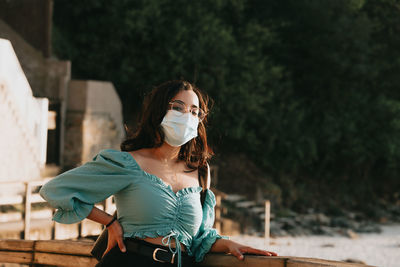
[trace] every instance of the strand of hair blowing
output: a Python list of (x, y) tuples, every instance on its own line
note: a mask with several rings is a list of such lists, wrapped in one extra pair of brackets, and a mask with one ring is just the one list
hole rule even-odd
[[(209, 102), (212, 102), (208, 95), (202, 92), (195, 86), (184, 80), (172, 80), (164, 83), (154, 88), (145, 98), (136, 131), (131, 131), (127, 128), (127, 137), (120, 145), (121, 151), (132, 151), (144, 148), (151, 148), (160, 147), (163, 143), (164, 135), (160, 125), (167, 111), (168, 104), (176, 94), (183, 90), (193, 90), (196, 94), (199, 100), (200, 107), (207, 115), (209, 111)], [(206, 131), (207, 116), (199, 123), (198, 130), (198, 136), (189, 141), (181, 147), (178, 157), (178, 161), (184, 161), (190, 170), (195, 170), (200, 166), (205, 166), (214, 153), (208, 145)]]

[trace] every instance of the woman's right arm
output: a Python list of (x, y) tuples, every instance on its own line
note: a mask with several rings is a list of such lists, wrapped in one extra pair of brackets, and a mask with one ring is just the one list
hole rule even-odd
[[(67, 224), (76, 223), (86, 218), (90, 219), (99, 223), (106, 225), (111, 222), (112, 216), (96, 208), (94, 204), (99, 202), (131, 185), (138, 170), (132, 167), (129, 155), (115, 150), (102, 150), (92, 160), (79, 167), (70, 170), (59, 175), (44, 185), (39, 192), (42, 197), (53, 207), (57, 209), (53, 217), (54, 221)], [(122, 251), (126, 250), (123, 241), (123, 230), (118, 221), (114, 221), (108, 228), (108, 243), (107, 252), (117, 244)]]
[(136, 174), (129, 164), (128, 160), (124, 158), (125, 154), (112, 150), (102, 150), (99, 154), (94, 157), (92, 161), (88, 162), (81, 166), (70, 170), (57, 176), (44, 185), (40, 189), (39, 193), (56, 211), (53, 216), (53, 220), (62, 223), (70, 224), (78, 222), (89, 216), (95, 204), (101, 201), (131, 185)]
[[(123, 230), (118, 220), (115, 220), (112, 224), (107, 227), (108, 231), (108, 239), (107, 248), (104, 253), (103, 256), (117, 244), (122, 252), (126, 252), (126, 248), (123, 242)], [(107, 225), (114, 218), (111, 215), (101, 210), (96, 207), (93, 207), (92, 211), (90, 213), (87, 217), (89, 219), (104, 225)]]

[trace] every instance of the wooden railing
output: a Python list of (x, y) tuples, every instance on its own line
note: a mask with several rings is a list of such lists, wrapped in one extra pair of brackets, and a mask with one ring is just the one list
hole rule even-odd
[[(74, 266), (94, 266), (97, 262), (90, 254), (90, 252), (93, 242), (49, 240), (51, 241), (39, 240), (12, 240), (0, 239), (0, 263), (14, 263), (35, 265)], [(244, 261), (238, 261), (234, 256), (216, 253), (209, 253), (201, 264), (195, 266), (225, 267), (232, 266), (249, 266), (288, 267), (305, 267), (312, 266), (329, 267), (336, 266), (340, 267), (361, 266), (366, 266), (366, 265), (307, 258), (281, 257), (269, 257), (246, 255)], [(32, 189), (45, 183), (52, 178), (50, 178), (39, 181), (24, 182), (25, 190), (24, 196), (20, 196), (0, 198), (0, 205), (8, 205), (23, 204), (22, 214), (23, 222), (23, 238), (29, 239), (31, 208), (32, 203), (38, 203), (45, 202), (38, 193), (33, 193)], [(216, 226), (220, 228), (221, 218), (221, 200), (224, 196), (223, 192), (214, 191), (217, 199), (216, 216)], [(102, 205), (107, 212), (111, 213), (115, 208), (110, 197)], [(6, 185), (11, 185), (14, 183), (1, 183), (2, 189)], [(269, 209), (269, 203), (266, 203), (266, 210)], [(53, 229), (53, 238), (54, 236), (54, 227)]]
[(14, 182), (0, 182), (0, 186), (3, 190), (7, 190), (7, 188), (17, 187), (23, 185), (24, 187), (24, 195), (18, 195), (6, 196), (0, 197), (0, 206), (9, 205), (18, 205), (22, 204), (21, 215), (22, 213), (23, 226), (22, 235), (23, 239), (29, 239), (30, 228), (31, 224), (31, 214), (32, 204), (37, 203), (42, 203), (47, 202), (37, 193), (33, 193), (32, 189), (36, 187), (41, 186), (52, 178), (46, 178), (36, 181)]
[[(7, 263), (28, 264), (37, 266), (46, 265), (61, 266), (86, 267), (93, 266), (98, 262), (89, 253), (94, 242), (72, 241), (39, 241), (17, 240), (0, 240), (0, 263)], [(243, 267), (247, 266), (258, 267), (347, 267), (366, 267), (367, 265), (334, 261), (329, 261), (320, 259), (291, 257), (272, 257), (249, 255), (245, 255), (245, 260), (239, 261), (235, 256), (219, 253), (208, 253), (202, 262), (194, 266), (215, 267)]]

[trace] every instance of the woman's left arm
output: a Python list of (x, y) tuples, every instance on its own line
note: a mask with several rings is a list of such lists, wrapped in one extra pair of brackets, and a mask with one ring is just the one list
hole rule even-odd
[(244, 258), (243, 254), (253, 254), (269, 256), (277, 256), (277, 253), (269, 251), (258, 249), (238, 243), (228, 239), (217, 239), (215, 243), (212, 246), (210, 250), (212, 252), (222, 252), (229, 253), (235, 256), (240, 260), (243, 260)]

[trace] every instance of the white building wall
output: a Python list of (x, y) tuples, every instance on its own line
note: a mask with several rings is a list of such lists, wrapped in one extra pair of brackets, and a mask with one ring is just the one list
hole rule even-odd
[(37, 98), (33, 97), (31, 89), (10, 42), (4, 39), (0, 39), (0, 182), (8, 181), (12, 182), (39, 179), (41, 170), (44, 166), (46, 158), (48, 107), (48, 98)]

